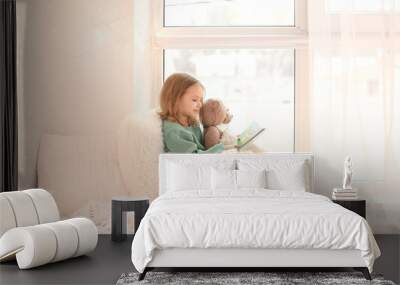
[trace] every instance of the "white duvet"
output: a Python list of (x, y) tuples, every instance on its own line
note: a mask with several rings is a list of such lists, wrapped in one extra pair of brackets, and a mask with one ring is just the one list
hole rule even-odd
[(380, 255), (380, 251), (373, 236), (370, 228), (366, 220), (354, 213), (341, 207), (323, 196), (306, 192), (251, 189), (239, 191), (220, 191), (216, 192), (184, 191), (167, 193), (154, 200), (142, 221), (133, 240), (132, 249), (132, 261), (136, 269), (141, 273), (151, 260), (155, 249), (176, 248), (280, 248), (323, 249), (359, 249), (371, 273), (374, 261)]

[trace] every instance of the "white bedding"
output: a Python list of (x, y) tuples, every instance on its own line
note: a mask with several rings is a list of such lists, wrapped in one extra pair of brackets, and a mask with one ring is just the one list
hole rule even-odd
[(189, 191), (169, 192), (154, 200), (139, 227), (134, 238), (132, 246), (132, 261), (136, 269), (141, 273), (152, 258), (155, 249), (176, 248), (245, 248), (336, 249), (359, 249), (366, 265), (372, 273), (373, 261), (381, 254), (367, 222), (360, 216), (334, 203), (324, 196), (305, 192), (256, 189), (242, 189), (238, 191), (223, 191), (213, 192)]

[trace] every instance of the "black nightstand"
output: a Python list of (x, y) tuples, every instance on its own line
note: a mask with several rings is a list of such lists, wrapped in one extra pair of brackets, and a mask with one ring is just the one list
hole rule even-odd
[(149, 198), (145, 197), (138, 198), (130, 197), (112, 197), (112, 241), (122, 241), (127, 238), (126, 229), (127, 224), (126, 213), (130, 211), (134, 211), (135, 217), (135, 232), (136, 232), (142, 219), (144, 216), (149, 206)]
[(364, 218), (366, 218), (366, 200), (332, 200), (333, 202), (338, 204), (347, 209), (352, 211), (356, 213)]

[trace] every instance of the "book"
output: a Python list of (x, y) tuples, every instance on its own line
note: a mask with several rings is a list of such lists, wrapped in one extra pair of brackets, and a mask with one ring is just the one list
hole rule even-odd
[(351, 189), (335, 188), (334, 187), (332, 194), (332, 199), (337, 200), (357, 200), (358, 198), (358, 192), (356, 188)]
[(357, 196), (357, 193), (335, 193), (335, 192), (331, 195), (342, 196), (349, 196), (349, 197), (353, 196)]
[(358, 197), (357, 196), (353, 197), (340, 197), (332, 196), (332, 199), (335, 200), (358, 200)]
[(342, 193), (340, 194), (349, 193), (357, 193), (357, 188), (350, 189), (334, 188), (333, 191), (333, 193)]
[(237, 148), (239, 150), (245, 146), (252, 141), (263, 132), (265, 131), (265, 128), (262, 127), (257, 124), (258, 123), (252, 122), (241, 134), (237, 136), (237, 144), (236, 142)]

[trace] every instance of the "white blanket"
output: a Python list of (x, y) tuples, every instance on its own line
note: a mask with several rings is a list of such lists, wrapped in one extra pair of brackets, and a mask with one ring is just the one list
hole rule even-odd
[(154, 201), (142, 221), (134, 238), (132, 246), (132, 261), (136, 269), (141, 273), (151, 260), (155, 249), (176, 248), (259, 248), (344, 249), (359, 249), (367, 267), (372, 272), (374, 260), (380, 255), (380, 251), (373, 236), (370, 228), (366, 220), (354, 213), (341, 207), (323, 196), (306, 192), (251, 189), (237, 191), (220, 191), (215, 193), (196, 191), (186, 191), (166, 193)]

